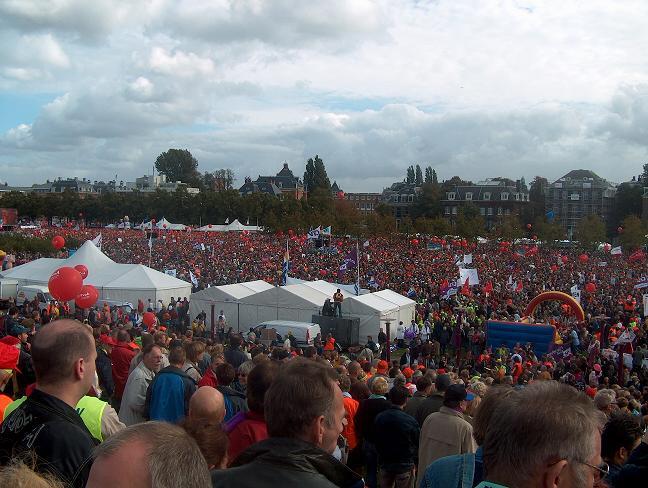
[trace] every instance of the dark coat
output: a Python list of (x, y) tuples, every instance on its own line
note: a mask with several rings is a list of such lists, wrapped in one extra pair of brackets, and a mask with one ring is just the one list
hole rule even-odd
[(230, 469), (212, 471), (212, 483), (214, 488), (254, 488), (268, 486), (274, 486), (284, 488), (332, 488), (336, 487), (349, 488), (363, 488), (364, 483), (361, 477), (329, 454), (311, 444), (296, 439), (280, 438), (269, 438), (251, 446), (238, 456)]
[(32, 450), (36, 456), (36, 470), (50, 473), (65, 483), (75, 487), (84, 487), (88, 478), (92, 462), (92, 451), (96, 443), (76, 410), (58, 398), (36, 389), (25, 401), (3, 421), (0, 436), (0, 465), (6, 465), (13, 455)]
[(415, 417), (420, 427), (428, 416), (432, 413), (438, 412), (443, 404), (444, 393), (438, 392), (434, 392), (427, 398), (420, 403), (416, 411)]
[(415, 419), (396, 406), (392, 407), (382, 412), (376, 417), (375, 424), (376, 434), (375, 445), (378, 456), (379, 466), (388, 472), (400, 474), (408, 471), (416, 464), (418, 457), (418, 449), (420, 430), (419, 426)]
[(375, 429), (374, 422), (378, 414), (390, 408), (392, 404), (384, 398), (370, 398), (362, 401), (360, 404), (354, 420), (356, 432), (358, 438), (373, 444), (375, 441)]

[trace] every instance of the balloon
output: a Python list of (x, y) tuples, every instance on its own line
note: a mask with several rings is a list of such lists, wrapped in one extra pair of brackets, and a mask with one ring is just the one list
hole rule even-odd
[(210, 225), (209, 223), (208, 228), (211, 229), (212, 227), (211, 223)]
[(446, 245), (446, 240), (442, 239), (441, 241), (441, 245), (444, 246)]
[(339, 241), (337, 241), (337, 245), (338, 247), (342, 247), (343, 243), (341, 240)]
[[(87, 278), (88, 274), (88, 270), (86, 266), (82, 264), (81, 264), (74, 266), (74, 269), (78, 271), (81, 275), (82, 279), (83, 279)], [(84, 308), (89, 308), (87, 307), (81, 307)]]
[(320, 269), (320, 275), (324, 276), (328, 273), (327, 272), (325, 269)]
[(80, 292), (83, 285), (83, 279), (78, 271), (70, 267), (61, 267), (54, 272), (49, 279), (48, 286), (50, 294), (56, 299), (62, 301), (69, 301), (74, 299), (78, 294)]
[(163, 224), (163, 228), (166, 229), (167, 228), (167, 224)]
[(582, 263), (586, 263), (589, 259), (589, 256), (586, 254), (581, 254), (579, 257), (579, 261)]
[(419, 242), (419, 240), (417, 239), (412, 239), (411, 242), (412, 245), (417, 246), (418, 246)]
[(552, 272), (556, 272), (558, 268), (557, 265), (552, 265), (550, 268)]
[(54, 248), (58, 250), (62, 249), (65, 245), (65, 239), (61, 236), (56, 235), (52, 240), (52, 244)]
[(531, 228), (532, 230), (532, 224), (528, 223), (527, 225), (526, 223), (526, 228), (530, 230)]
[(563, 264), (567, 264), (568, 261), (568, 257), (567, 256), (563, 256), (562, 255), (561, 260)]
[(76, 295), (75, 302), (76, 306), (83, 308), (89, 308), (93, 306), (97, 301), (99, 297), (99, 294), (96, 288), (92, 285), (83, 285), (80, 292)]
[(589, 293), (594, 293), (596, 290), (596, 286), (594, 283), (590, 282), (585, 285), (585, 290)]
[(156, 317), (154, 313), (152, 312), (144, 312), (142, 319), (144, 324), (149, 328), (153, 327), (153, 326), (156, 322)]

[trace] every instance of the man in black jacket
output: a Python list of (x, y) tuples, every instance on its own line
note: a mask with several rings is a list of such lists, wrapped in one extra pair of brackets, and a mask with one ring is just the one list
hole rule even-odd
[(96, 352), (92, 335), (86, 326), (71, 320), (60, 320), (44, 326), (35, 336), (32, 345), (32, 356), (38, 386), (28, 398), (3, 421), (0, 436), (0, 463), (5, 464), (13, 457), (30, 451), (35, 457), (37, 470), (51, 473), (65, 483), (77, 487), (84, 487), (90, 471), (92, 451), (96, 443), (75, 409), (76, 404), (89, 390), (94, 380)]
[(226, 361), (230, 364), (236, 369), (244, 362), (247, 361), (248, 358), (245, 353), (241, 350), (242, 338), (240, 335), (236, 335), (231, 338), (230, 344), (230, 348), (225, 351), (224, 355)]
[(381, 488), (397, 486), (411, 486), (415, 477), (415, 465), (418, 458), (418, 449), (420, 430), (419, 425), (413, 417), (403, 412), (403, 408), (409, 396), (409, 390), (401, 385), (390, 389), (389, 396), (392, 406), (378, 415), (375, 420), (374, 424), (376, 432), (375, 441), (376, 450), (378, 454), (378, 463), (380, 468)]
[(423, 400), (419, 405), (414, 416), (421, 427), (427, 417), (432, 413), (438, 412), (443, 404), (444, 395), (451, 382), (450, 376), (446, 374), (439, 374), (435, 381), (435, 391), (430, 394), (427, 399)]
[(237, 457), (231, 469), (212, 471), (212, 483), (215, 488), (242, 488), (266, 486), (275, 486), (283, 488), (363, 488), (364, 482), (359, 476), (331, 455), (336, 449), (338, 438), (343, 429), (345, 414), (342, 393), (335, 380), (335, 369), (314, 361), (305, 359), (294, 359), (284, 366), (266, 393), (264, 400), (264, 412), (269, 438), (251, 446)]

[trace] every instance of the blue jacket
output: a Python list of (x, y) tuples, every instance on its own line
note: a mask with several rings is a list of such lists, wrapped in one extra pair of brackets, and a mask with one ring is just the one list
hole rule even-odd
[(193, 379), (187, 375), (179, 368), (172, 366), (168, 366), (160, 371), (149, 386), (146, 397), (145, 406), (145, 411), (149, 420), (166, 421), (172, 423), (177, 423), (183, 419), (188, 413), (188, 407), (190, 398), (196, 390), (196, 385)]
[(441, 458), (433, 462), (426, 470), (420, 483), (419, 488), (472, 488), (479, 484), (483, 478), (483, 452), (480, 446), (475, 453), (471, 453), (449, 456)]

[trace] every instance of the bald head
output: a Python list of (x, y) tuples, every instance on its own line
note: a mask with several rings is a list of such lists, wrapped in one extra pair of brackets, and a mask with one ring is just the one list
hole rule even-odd
[(210, 386), (203, 386), (198, 389), (190, 399), (189, 408), (189, 418), (193, 420), (205, 420), (211, 423), (219, 424), (224, 420), (225, 414), (225, 407), (223, 395), (217, 390)]
[(57, 384), (72, 380), (75, 376), (75, 366), (80, 359), (94, 363), (94, 340), (89, 328), (77, 321), (66, 319), (62, 319), (48, 324), (41, 328), (34, 337), (31, 349), (32, 358), (37, 379), (38, 385)]

